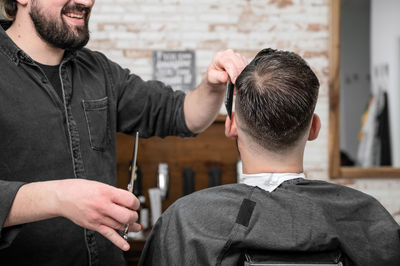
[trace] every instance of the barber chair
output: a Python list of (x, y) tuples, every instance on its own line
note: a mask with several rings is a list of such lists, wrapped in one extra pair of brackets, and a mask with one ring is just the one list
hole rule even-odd
[(272, 251), (265, 252), (257, 251), (251, 251), (247, 250), (244, 254), (244, 266), (343, 266), (343, 260), (341, 252), (338, 250), (319, 252), (286, 252), (278, 251), (280, 252)]

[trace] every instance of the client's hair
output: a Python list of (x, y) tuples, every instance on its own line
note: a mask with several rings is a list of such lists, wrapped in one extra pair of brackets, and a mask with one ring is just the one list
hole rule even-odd
[(311, 121), (314, 111), (318, 95), (319, 85), (318, 79), (306, 62), (298, 55), (292, 52), (284, 51), (280, 51), (268, 48), (259, 52), (256, 56), (242, 72), (236, 80), (236, 95), (235, 108), (239, 121), (238, 126), (257, 143), (261, 146), (269, 150), (278, 151), (283, 151), (295, 144), (304, 133)]

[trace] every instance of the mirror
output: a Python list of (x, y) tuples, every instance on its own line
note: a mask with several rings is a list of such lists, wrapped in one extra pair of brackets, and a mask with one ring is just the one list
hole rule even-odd
[(396, 14), (400, 7), (400, 2), (396, 1), (362, 0), (344, 0), (340, 1), (330, 0), (330, 68), (329, 81), (330, 97), (329, 173), (331, 178), (344, 177), (400, 177), (400, 120), (398, 116), (400, 109), (400, 48), (400, 17)]

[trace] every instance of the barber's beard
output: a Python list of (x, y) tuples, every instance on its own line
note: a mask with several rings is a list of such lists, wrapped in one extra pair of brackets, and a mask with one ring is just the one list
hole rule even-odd
[[(47, 14), (44, 13), (38, 5), (36, 1), (32, 1), (32, 7), (30, 12), (30, 16), (34, 24), (35, 28), (39, 35), (42, 39), (55, 47), (63, 49), (74, 50), (79, 49), (85, 46), (89, 40), (90, 36), (88, 26), (88, 15), (89, 11), (86, 13), (84, 25), (80, 26), (75, 26), (75, 29), (70, 28), (63, 19), (61, 13), (58, 20), (49, 18)], [(70, 11), (75, 9), (82, 8), (76, 5), (72, 6), (68, 6), (64, 7), (62, 13), (68, 10)]]

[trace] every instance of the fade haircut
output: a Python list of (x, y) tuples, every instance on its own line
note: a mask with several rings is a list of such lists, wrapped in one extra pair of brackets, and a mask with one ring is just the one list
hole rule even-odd
[(18, 7), (17, 6), (17, 1), (15, 0), (0, 0), (0, 12), (3, 17), (7, 20), (15, 20), (16, 15)]
[(236, 113), (240, 122), (237, 126), (261, 146), (266, 149), (274, 151), (284, 151), (293, 146), (305, 132), (310, 124), (314, 111), (318, 95), (319, 85), (318, 79), (306, 62), (299, 56), (292, 52), (284, 51), (280, 51), (268, 48), (261, 51), (255, 57), (242, 72), (236, 80), (236, 98), (235, 105)]

